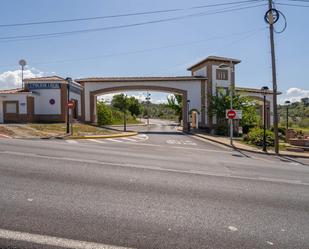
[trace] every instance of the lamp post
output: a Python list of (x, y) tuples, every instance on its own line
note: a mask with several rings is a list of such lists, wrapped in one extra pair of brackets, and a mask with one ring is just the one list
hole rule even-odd
[(27, 63), (26, 64), (26, 60), (22, 59), (19, 61), (19, 65), (21, 66), (22, 80), (22, 89), (23, 91), (25, 86), (24, 85), (24, 69)]
[(124, 119), (124, 131), (125, 133), (127, 129), (126, 125), (127, 127), (126, 122), (126, 108), (127, 96), (128, 95), (124, 94), (123, 105)]
[(72, 82), (72, 78), (68, 77), (66, 78), (67, 84), (67, 101), (66, 105), (67, 111), (66, 129), (66, 133), (69, 134), (70, 132), (70, 110), (68, 104), (70, 100), (70, 86)]
[(266, 116), (267, 118), (266, 113), (266, 96), (268, 92), (269, 88), (267, 86), (263, 86), (261, 89), (263, 96), (263, 151), (265, 152), (267, 151), (266, 136)]
[(147, 107), (147, 124), (149, 127), (149, 110), (150, 98), (151, 94), (147, 91), (146, 101)]
[[(230, 94), (229, 92), (230, 96), (230, 110), (233, 110), (233, 98), (234, 84), (234, 80), (235, 80), (233, 76), (234, 76), (234, 68), (233, 63), (234, 62), (230, 61), (229, 65), (225, 64), (220, 64), (219, 67), (220, 69), (229, 68), (230, 70)], [(233, 134), (234, 130), (233, 125), (233, 119), (229, 119), (230, 127), (230, 143), (233, 147)]]
[(286, 110), (286, 141), (288, 141), (288, 132), (289, 126), (288, 122), (289, 118), (289, 107), (291, 103), (291, 102), (287, 100), (286, 102), (285, 100)]
[(187, 100), (187, 127), (189, 133), (190, 131), (190, 100)]

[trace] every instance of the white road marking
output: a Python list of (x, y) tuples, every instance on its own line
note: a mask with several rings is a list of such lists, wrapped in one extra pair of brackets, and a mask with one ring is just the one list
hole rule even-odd
[(32, 198), (28, 198), (27, 201), (32, 202), (34, 200)]
[(90, 160), (73, 158), (69, 158), (52, 156), (39, 155), (35, 154), (19, 152), (9, 151), (0, 151), (0, 154), (8, 155), (7, 154), (18, 156), (39, 158), (56, 160), (69, 161), (85, 163), (89, 163), (102, 165), (117, 166), (125, 168), (130, 168), (152, 170), (167, 172), (173, 172), (187, 174), (207, 176), (220, 177), (230, 178), (234, 179), (245, 180), (250, 180), (267, 182), (276, 183), (282, 183), (300, 185), (309, 186), (309, 183), (303, 182), (299, 180), (293, 180), (270, 178), (257, 177), (235, 176), (224, 173), (213, 173), (202, 171), (196, 170), (192, 171), (192, 170), (171, 169), (150, 165), (125, 164), (121, 163), (103, 162), (105, 161)]
[(0, 134), (0, 137), (8, 138), (12, 138), (12, 137), (2, 134)]
[(102, 144), (107, 142), (105, 142), (105, 141), (93, 139), (86, 139), (89, 141)]
[(116, 139), (114, 139), (108, 138), (107, 140), (109, 141), (121, 143), (124, 142)]
[(74, 249), (134, 249), (132, 248), (115, 246), (98, 243), (82, 241), (63, 238), (51, 236), (35, 234), (28, 233), (8, 230), (0, 229), (0, 238), (8, 240), (13, 240), (26, 242), (39, 244), (41, 245), (45, 245), (59, 247)]
[(129, 141), (136, 142), (136, 140), (130, 138), (125, 137), (121, 138), (121, 139)]
[(228, 229), (233, 232), (238, 230), (239, 229), (233, 226), (228, 226)]
[(270, 241), (265, 241), (268, 243), (266, 244), (273, 245), (274, 245), (274, 243)]
[(78, 142), (74, 140), (65, 140), (67, 143), (72, 144), (77, 144)]

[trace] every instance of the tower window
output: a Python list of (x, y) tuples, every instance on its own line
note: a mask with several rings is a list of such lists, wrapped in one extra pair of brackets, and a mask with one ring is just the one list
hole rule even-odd
[(216, 79), (219, 80), (228, 80), (228, 70), (222, 69), (217, 69), (216, 72)]

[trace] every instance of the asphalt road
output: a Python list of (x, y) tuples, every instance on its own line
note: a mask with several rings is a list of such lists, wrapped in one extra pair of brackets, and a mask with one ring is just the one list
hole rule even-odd
[(121, 139), (98, 141), (87, 140), (72, 142), (57, 140), (24, 140), (0, 139), (0, 248), (116, 248), (120, 247), (139, 248), (252, 248), (309, 249), (309, 161), (242, 153), (177, 132), (174, 126), (165, 122), (157, 122), (149, 127), (138, 127), (142, 134), (129, 140)]

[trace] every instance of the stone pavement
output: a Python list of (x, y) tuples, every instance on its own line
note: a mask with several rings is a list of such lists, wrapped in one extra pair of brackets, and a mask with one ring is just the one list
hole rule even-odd
[[(236, 140), (233, 140), (233, 146), (231, 146), (229, 137), (225, 137), (213, 135), (199, 131), (192, 130), (190, 133), (198, 137), (227, 146), (233, 148), (245, 151), (263, 154), (278, 155), (273, 151), (275, 150), (268, 149), (268, 151), (264, 153), (261, 149), (251, 146), (248, 145)], [(309, 153), (307, 152), (282, 151), (282, 149), (279, 154), (282, 156), (299, 157), (305, 158), (309, 158)]]

